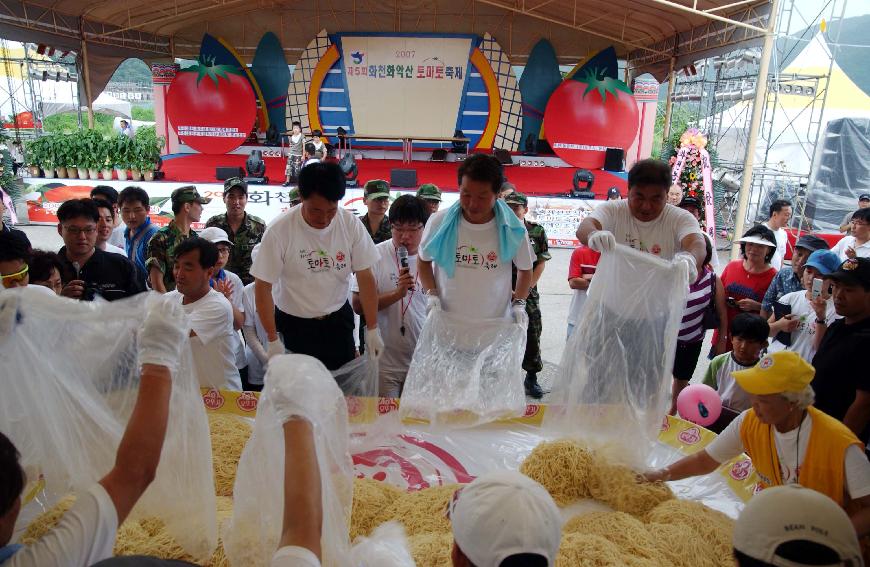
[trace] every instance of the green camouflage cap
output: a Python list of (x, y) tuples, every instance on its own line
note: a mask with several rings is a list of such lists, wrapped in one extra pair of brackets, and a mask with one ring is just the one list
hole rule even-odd
[(527, 208), (528, 204), (528, 200), (527, 196), (521, 193), (514, 191), (516, 192), (511, 193), (504, 198), (505, 204), (514, 204), (521, 205)]
[(300, 201), (301, 199), (300, 193), (298, 187), (294, 187), (288, 191), (288, 198), (291, 203), (295, 201)]
[(442, 194), (439, 188), (435, 184), (427, 183), (420, 186), (417, 191), (416, 196), (425, 199), (429, 200), (442, 201)]
[(232, 177), (226, 180), (224, 184), (224, 194), (235, 188), (241, 188), (247, 196), (248, 190), (248, 185), (242, 178), (235, 176), (237, 177)]
[(390, 196), (390, 186), (387, 181), (380, 179), (373, 179), (366, 182), (364, 189), (364, 196), (368, 199), (376, 199)]
[(171, 195), (171, 200), (173, 204), (177, 204), (189, 202), (197, 202), (201, 204), (210, 204), (211, 198), (202, 197), (198, 192), (197, 188), (192, 185), (180, 187), (174, 190)]

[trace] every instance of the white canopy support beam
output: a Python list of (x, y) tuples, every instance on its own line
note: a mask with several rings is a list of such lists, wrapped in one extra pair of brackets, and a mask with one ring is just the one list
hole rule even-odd
[(766, 29), (737, 20), (717, 15), (709, 11), (703, 11), (668, 0), (646, 0), (652, 3), (670, 7), (671, 8), (689, 13), (706, 18), (741, 27), (760, 33), (765, 33)]
[[(771, 57), (776, 37), (776, 19), (779, 0), (771, 0), (768, 24), (763, 43), (752, 113), (744, 162), (742, 180), (738, 200), (733, 241), (741, 237), (745, 228), (748, 205), (751, 192), (755, 157), (755, 149), (761, 124), (765, 98), (767, 94), (768, 76)], [(731, 253), (731, 259), (737, 259), (740, 251), (740, 246), (732, 246)]]

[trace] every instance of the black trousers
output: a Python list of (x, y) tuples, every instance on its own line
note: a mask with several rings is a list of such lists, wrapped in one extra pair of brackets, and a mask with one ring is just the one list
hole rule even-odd
[(355, 358), (355, 346), (353, 337), (354, 325), (353, 311), (348, 301), (339, 310), (321, 318), (309, 319), (292, 316), (276, 308), (275, 314), (277, 331), (282, 337), (286, 349), (297, 354), (306, 354), (318, 359), (330, 370), (335, 370)]

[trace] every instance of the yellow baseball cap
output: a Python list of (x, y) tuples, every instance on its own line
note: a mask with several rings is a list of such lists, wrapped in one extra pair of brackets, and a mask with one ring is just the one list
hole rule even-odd
[(753, 367), (749, 369), (733, 372), (732, 375), (739, 385), (749, 394), (760, 395), (778, 394), (786, 392), (800, 392), (814, 379), (815, 369), (798, 354), (792, 351), (779, 351), (765, 356)]

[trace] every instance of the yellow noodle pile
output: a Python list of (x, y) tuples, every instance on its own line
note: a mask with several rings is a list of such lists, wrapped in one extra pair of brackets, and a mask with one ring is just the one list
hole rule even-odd
[(451, 529), (451, 524), (446, 514), (447, 506), (460, 485), (451, 484), (403, 494), (387, 507), (374, 517), (373, 528), (385, 522), (393, 520), (404, 525), (407, 535), (414, 535), (426, 533), (449, 533)]
[(717, 557), (689, 526), (678, 524), (666, 524), (653, 522), (646, 525), (650, 533), (654, 536), (653, 540), (656, 550), (663, 558), (663, 565), (678, 567), (716, 567), (720, 565), (726, 565), (733, 567), (734, 563), (730, 559), (730, 550), (725, 558)]
[(453, 542), (453, 535), (449, 533), (426, 533), (410, 536), (407, 539), (409, 549), (417, 567), (445, 567), (451, 565), (451, 553)]
[(623, 551), (615, 544), (601, 536), (573, 532), (563, 534), (562, 540), (556, 562), (556, 567), (659, 567), (657, 563), (634, 556)]
[(249, 422), (244, 419), (228, 414), (209, 413), (208, 418), (211, 437), (215, 487), (217, 496), (232, 496), (236, 473), (241, 454), (252, 430)]
[(359, 536), (369, 536), (374, 528), (384, 522), (376, 523), (377, 517), (399, 498), (406, 493), (389, 483), (364, 478), (354, 480), (353, 497), (353, 506), (350, 530), (350, 538), (352, 542)]
[(698, 502), (676, 499), (671, 501), (661, 503), (650, 511), (646, 517), (647, 522), (682, 526), (690, 528), (704, 544), (718, 565), (733, 565), (732, 554), (732, 544), (733, 522), (729, 517)]
[(656, 564), (665, 565), (664, 558), (657, 549), (655, 545), (655, 536), (649, 532), (646, 525), (635, 517), (622, 512), (591, 512), (572, 518), (562, 527), (563, 534), (578, 533), (603, 537), (618, 547), (622, 552), (652, 561)]
[(661, 502), (674, 498), (673, 492), (663, 483), (648, 483), (639, 481), (635, 472), (624, 466), (608, 463), (590, 450), (571, 440), (540, 443), (521, 465), (520, 472), (539, 482), (547, 489), (558, 505), (563, 506), (584, 498), (593, 498), (610, 506), (616, 510), (641, 517)]
[(27, 527), (19, 542), (25, 545), (30, 545), (38, 540), (56, 525), (60, 520), (67, 510), (69, 510), (76, 501), (76, 496), (71, 494), (62, 498), (56, 505), (33, 520)]

